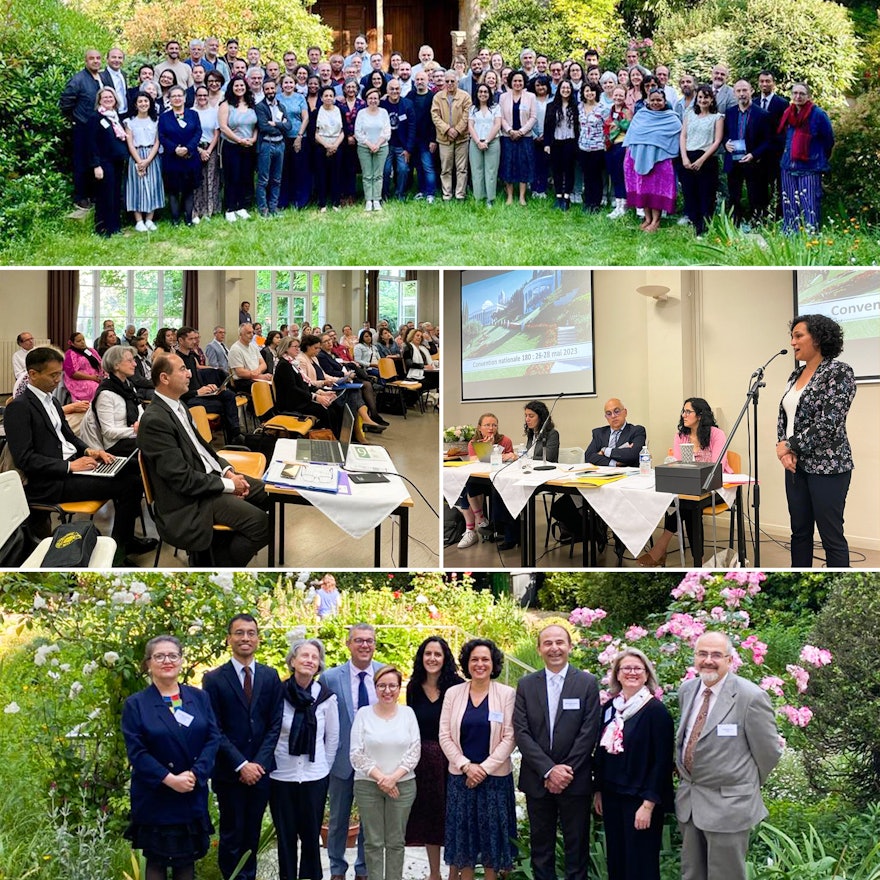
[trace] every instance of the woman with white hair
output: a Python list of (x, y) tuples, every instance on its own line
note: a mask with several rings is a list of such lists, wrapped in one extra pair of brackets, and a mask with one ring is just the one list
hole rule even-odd
[(136, 368), (135, 355), (137, 351), (129, 346), (116, 344), (109, 347), (102, 358), (102, 366), (107, 375), (100, 383), (79, 431), (81, 439), (90, 446), (104, 449), (115, 455), (127, 456), (136, 450), (136, 437), (140, 419), (143, 413), (143, 404), (131, 380)]
[(284, 699), (281, 731), (275, 751), (276, 768), (270, 775), (270, 809), (277, 837), (280, 880), (321, 880), (323, 875), (320, 856), (320, 830), (329, 783), (329, 774), (338, 748), (339, 726), (336, 696), (316, 678), (325, 669), (325, 653), (323, 644), (318, 638), (293, 640), (285, 662), (292, 675), (283, 683)]

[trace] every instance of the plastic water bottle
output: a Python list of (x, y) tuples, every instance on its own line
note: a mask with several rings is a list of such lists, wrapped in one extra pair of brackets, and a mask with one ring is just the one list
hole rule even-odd
[(647, 443), (642, 448), (639, 454), (639, 471), (640, 475), (649, 476), (652, 471), (652, 458)]
[(501, 468), (502, 462), (502, 455), (503, 449), (501, 445), (493, 445), (490, 457), (490, 463), (491, 471), (497, 471)]

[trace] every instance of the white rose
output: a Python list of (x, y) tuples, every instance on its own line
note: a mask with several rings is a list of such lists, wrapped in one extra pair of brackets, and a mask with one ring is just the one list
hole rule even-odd
[(82, 691), (84, 686), (78, 681), (72, 682), (69, 692), (69, 699), (72, 700), (76, 698)]
[(107, 651), (103, 656), (103, 660), (106, 665), (111, 666), (115, 665), (119, 658), (119, 653), (112, 651)]

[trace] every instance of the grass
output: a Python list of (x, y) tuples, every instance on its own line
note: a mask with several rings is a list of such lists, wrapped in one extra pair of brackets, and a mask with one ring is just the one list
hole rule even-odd
[(743, 236), (726, 217), (716, 217), (703, 240), (697, 242), (690, 227), (679, 227), (673, 219), (665, 219), (658, 235), (642, 234), (632, 210), (623, 220), (609, 221), (604, 214), (586, 215), (576, 206), (567, 214), (553, 209), (553, 199), (506, 206), (501, 198), (492, 210), (469, 199), (463, 203), (391, 202), (381, 214), (365, 214), (362, 204), (321, 215), (314, 207), (301, 212), (285, 211), (271, 219), (254, 219), (228, 224), (221, 216), (193, 228), (173, 227), (164, 220), (156, 233), (138, 234), (127, 226), (123, 234), (106, 240), (92, 234), (92, 218), (80, 221), (60, 217), (51, 221), (36, 219), (28, 235), (0, 243), (0, 265), (140, 266), (371, 265), (381, 261), (396, 265), (481, 266), (536, 265), (568, 266), (743, 265), (873, 265), (880, 261), (880, 231), (843, 215), (831, 217), (820, 235), (783, 236), (774, 225)]

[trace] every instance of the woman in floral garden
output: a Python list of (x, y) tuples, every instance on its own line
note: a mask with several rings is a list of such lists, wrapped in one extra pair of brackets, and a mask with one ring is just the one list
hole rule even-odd
[(208, 784), (221, 738), (208, 695), (200, 689), (181, 684), (179, 679), (183, 656), (182, 644), (175, 636), (161, 635), (147, 641), (142, 669), (149, 674), (151, 685), (126, 699), (122, 717), (122, 730), (131, 767), (131, 822), (125, 834), (135, 848), (143, 851), (147, 864), (145, 880), (166, 880), (170, 867), (172, 880), (193, 880), (195, 863), (207, 854), (213, 829), (208, 810)]
[(660, 854), (665, 813), (673, 808), (673, 720), (668, 710), (656, 695), (662, 695), (653, 665), (642, 651), (630, 646), (616, 656), (610, 668), (608, 693), (613, 699), (606, 707), (602, 731), (594, 760), (595, 810), (603, 819), (606, 837), (606, 853), (609, 880), (660, 880)]

